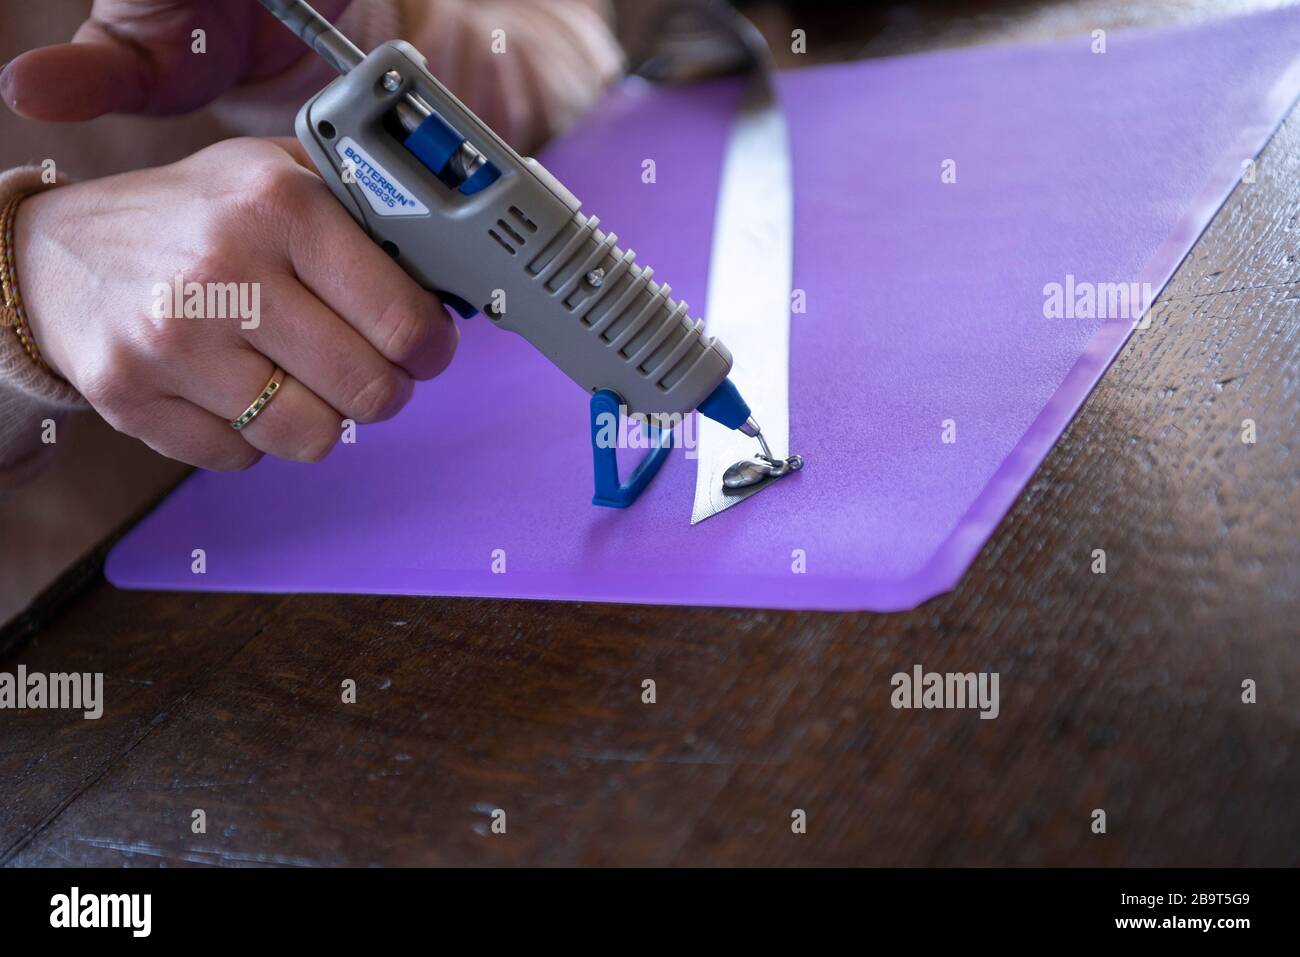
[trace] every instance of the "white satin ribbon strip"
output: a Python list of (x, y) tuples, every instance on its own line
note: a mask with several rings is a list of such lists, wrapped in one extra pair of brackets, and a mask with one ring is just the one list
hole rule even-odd
[[(787, 127), (768, 72), (755, 73), (732, 128), (723, 158), (713, 235), (705, 319), (707, 332), (720, 338), (735, 358), (730, 377), (748, 403), (775, 456), (791, 455), (789, 431), (789, 330), (792, 283), (793, 228), (792, 171)], [(736, 461), (754, 457), (760, 449), (756, 440), (699, 415), (697, 434), (697, 476), (691, 523), (695, 524), (737, 504), (768, 485), (770, 481), (734, 494), (723, 494), (722, 473)]]

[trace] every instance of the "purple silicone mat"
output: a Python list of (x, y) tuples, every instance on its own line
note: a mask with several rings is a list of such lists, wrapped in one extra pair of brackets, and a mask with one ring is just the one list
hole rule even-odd
[[(1092, 53), (1090, 39), (972, 49), (795, 71), (779, 79), (793, 142), (796, 210), (794, 284), (807, 292), (807, 312), (791, 317), (791, 436), (808, 467), (732, 510), (690, 527), (694, 467), (679, 448), (636, 505), (624, 512), (593, 507), (587, 397), (522, 341), (477, 318), (465, 323), (458, 359), (393, 421), (368, 427), (316, 467), (265, 460), (246, 474), (196, 474), (117, 545), (105, 572), (120, 587), (236, 591), (393, 593), (825, 609), (902, 610), (953, 587), (1125, 340), (1131, 320), (1044, 319), (1044, 284), (1142, 282), (1161, 288), (1300, 92), (1300, 10), (1292, 8), (1186, 28), (1111, 34), (1104, 54)], [(628, 83), (543, 157), (550, 168), (691, 304), (703, 304), (720, 159), (739, 88), (730, 81), (670, 92)], [(194, 548), (206, 550), (206, 575), (190, 573)], [(657, 182), (642, 184), (642, 160), (655, 159)], [(940, 441), (945, 419), (957, 421), (956, 444)], [(945, 159), (957, 161), (957, 182), (940, 182)], [(492, 571), (497, 549), (505, 551), (505, 573)], [(792, 571), (795, 549), (803, 552), (805, 572)]]

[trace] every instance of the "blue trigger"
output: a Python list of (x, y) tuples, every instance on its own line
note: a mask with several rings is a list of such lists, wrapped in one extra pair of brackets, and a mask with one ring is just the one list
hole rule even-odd
[(478, 314), (479, 310), (461, 297), (447, 291), (435, 290), (435, 293), (445, 305), (450, 307), (456, 311), (462, 319), (469, 319)]

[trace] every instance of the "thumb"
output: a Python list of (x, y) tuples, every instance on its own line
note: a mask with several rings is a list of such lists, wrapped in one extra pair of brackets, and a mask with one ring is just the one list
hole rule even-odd
[(112, 112), (138, 112), (146, 107), (152, 71), (151, 64), (136, 48), (101, 32), (101, 36), (30, 50), (10, 62), (0, 74), (0, 95), (15, 113), (33, 119), (47, 121), (84, 121)]

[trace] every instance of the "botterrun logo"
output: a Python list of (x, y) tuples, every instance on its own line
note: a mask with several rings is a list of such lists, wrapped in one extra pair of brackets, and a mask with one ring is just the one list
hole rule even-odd
[(429, 213), (427, 206), (413, 195), (386, 169), (365, 150), (350, 137), (344, 137), (336, 147), (344, 165), (344, 183), (356, 183), (361, 187), (372, 209), (381, 216), (399, 216), (424, 215)]

